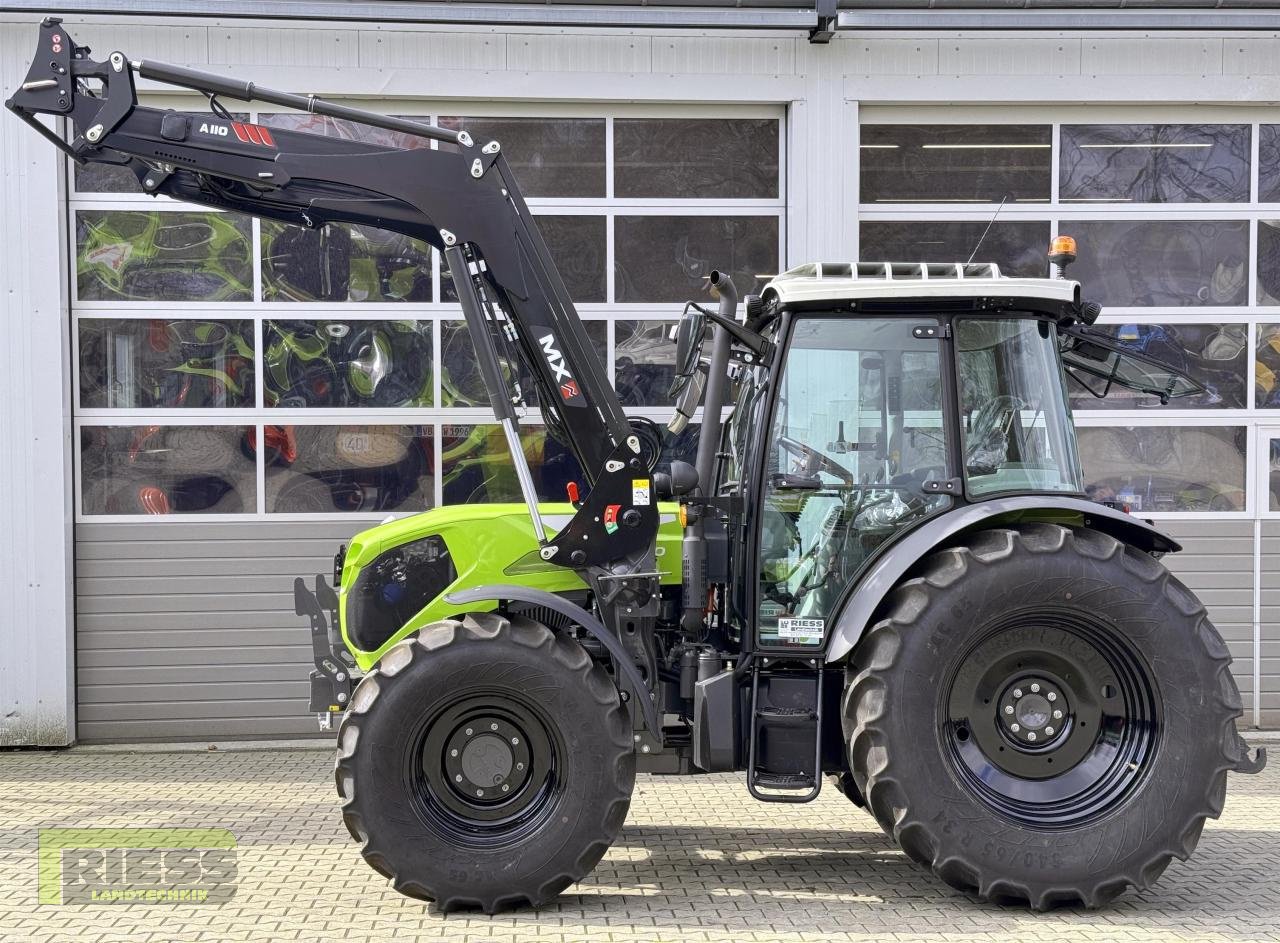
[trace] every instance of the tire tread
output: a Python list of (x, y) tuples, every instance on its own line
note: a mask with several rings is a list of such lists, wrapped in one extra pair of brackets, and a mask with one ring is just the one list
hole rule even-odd
[[(1066, 903), (1080, 903), (1089, 908), (1102, 907), (1132, 885), (1142, 890), (1152, 885), (1174, 857), (1184, 860), (1193, 853), (1206, 819), (1219, 817), (1225, 801), (1227, 771), (1235, 766), (1235, 720), (1242, 712), (1242, 701), (1230, 668), (1230, 654), (1198, 599), (1152, 557), (1098, 531), (1045, 523), (981, 531), (965, 545), (940, 551), (926, 561), (920, 575), (903, 583), (891, 596), (883, 617), (874, 624), (851, 656), (842, 709), (853, 777), (877, 823), (898, 842), (907, 856), (926, 867), (951, 886), (987, 901), (1018, 903), (1039, 910)], [(933, 594), (963, 578), (971, 567), (988, 565), (1011, 556), (1020, 547), (1032, 553), (1075, 552), (1092, 559), (1107, 560), (1120, 553), (1127, 570), (1146, 583), (1162, 582), (1161, 591), (1172, 605), (1189, 617), (1197, 618), (1195, 637), (1205, 656), (1216, 664), (1218, 701), (1223, 717), (1216, 769), (1200, 806), (1182, 828), (1177, 848), (1157, 848), (1135, 873), (1104, 875), (1082, 886), (1033, 888), (1008, 877), (983, 874), (981, 864), (955, 852), (939, 853), (942, 844), (929, 821), (911, 810), (896, 777), (894, 755), (882, 726), (890, 699), (885, 675), (892, 669), (902, 648), (901, 638), (928, 608)]]

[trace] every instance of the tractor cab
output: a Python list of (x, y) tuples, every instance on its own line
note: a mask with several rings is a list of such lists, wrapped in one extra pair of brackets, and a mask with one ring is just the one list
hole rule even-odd
[(1079, 382), (1098, 396), (1120, 386), (1167, 398), (1199, 392), (1197, 383), (1089, 328), (1098, 306), (1081, 304), (1079, 283), (1060, 278), (1008, 278), (993, 264), (807, 264), (777, 276), (751, 304), (752, 326), (773, 346), (770, 361), (740, 366), (736, 409), (725, 431), (717, 492), (743, 511), (747, 534), (733, 561), (736, 615), (760, 649), (818, 649), (825, 644), (846, 599), (879, 555), (925, 523), (959, 506), (1014, 496), (1085, 497), (1068, 397), (1067, 382)]

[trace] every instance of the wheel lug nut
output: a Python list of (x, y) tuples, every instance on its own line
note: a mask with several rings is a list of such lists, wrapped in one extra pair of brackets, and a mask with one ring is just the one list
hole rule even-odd
[(516, 769), (518, 770), (522, 770), (524, 769), (524, 765), (521, 761), (516, 764)]
[(1061, 719), (1062, 715), (1062, 710), (1054, 710), (1053, 715), (1054, 719)]
[(501, 788), (504, 793), (509, 791), (510, 787), (509, 784), (503, 784)]
[(483, 790), (481, 789), (477, 789), (476, 792), (477, 797), (483, 797)]
[(1004, 707), (1004, 712), (1006, 715), (1010, 715), (1014, 713), (1014, 709), (1012, 705), (1008, 705)]
[(1032, 741), (1035, 741), (1037, 737), (1036, 733), (1033, 731), (1027, 733), (1027, 738)]
[(1023, 696), (1023, 692), (1021, 688), (1017, 688), (1013, 691), (1013, 695), (1015, 698), (1019, 698)]
[(1051, 702), (1056, 701), (1058, 695), (1054, 692), (1051, 691), (1046, 694), (1047, 699)]
[(460, 773), (455, 776), (455, 781), (460, 783), (463, 781), (463, 777)]
[(1052, 736), (1054, 733), (1054, 728), (1050, 726), (1045, 728), (1045, 734), (1048, 736)]
[(465, 732), (467, 736), (472, 736), (473, 734), (473, 729), (469, 727), (468, 729), (467, 727)]
[(498, 727), (497, 723), (491, 723), (490, 725), (490, 729), (491, 731), (495, 731), (499, 728)]
[(519, 744), (519, 740), (517, 737), (513, 737), (511, 741), (511, 742), (514, 746)]
[(1032, 683), (1030, 686), (1030, 690), (1034, 693), (1038, 693), (1040, 690), (1040, 685), (1037, 683)]
[(459, 755), (459, 751), (455, 748), (456, 749), (451, 749), (450, 753), (451, 757), (456, 757)]
[(1019, 732), (1021, 728), (1019, 724), (1013, 723), (1011, 726), (1011, 730), (1015, 733)]

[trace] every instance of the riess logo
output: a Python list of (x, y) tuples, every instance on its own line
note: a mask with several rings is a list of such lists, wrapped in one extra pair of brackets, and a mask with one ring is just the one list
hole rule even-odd
[(39, 903), (44, 904), (220, 904), (235, 897), (238, 867), (236, 839), (230, 831), (220, 828), (46, 828), (39, 831)]
[(555, 380), (558, 384), (562, 398), (566, 402), (572, 403), (580, 397), (580, 389), (568, 368), (561, 352), (556, 348), (554, 335), (548, 333), (539, 340), (547, 363), (553, 374)]

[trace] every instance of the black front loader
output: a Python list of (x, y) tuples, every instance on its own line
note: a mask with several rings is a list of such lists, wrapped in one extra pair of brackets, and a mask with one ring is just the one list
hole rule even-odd
[[(421, 239), (444, 254), (475, 345), (478, 363), (499, 420), (513, 437), (517, 406), (528, 398), (520, 388), (515, 360), (529, 370), (547, 425), (574, 453), (592, 490), (580, 515), (587, 517), (631, 494), (631, 479), (649, 475), (639, 462), (639, 445), (497, 142), (476, 145), (468, 134), (352, 108), (163, 63), (130, 61), (117, 51), (101, 62), (90, 59), (88, 47), (76, 45), (56, 17), (41, 25), (38, 49), (27, 79), (5, 105), (75, 160), (128, 166), (147, 193), (318, 229), (331, 222), (369, 225)], [(219, 98), (266, 102), (361, 123), (439, 142), (440, 147), (403, 149), (234, 121), (218, 104)], [(641, 506), (614, 535), (593, 528), (569, 550), (566, 541), (588, 530), (570, 523), (558, 546), (547, 547), (543, 558), (575, 568), (604, 564), (643, 552), (656, 535), (657, 510)], [(134, 76), (204, 92), (217, 113), (199, 116), (138, 105)], [(536, 499), (515, 438), (516, 466), (536, 520)], [(66, 142), (42, 123), (39, 114), (70, 120)]]
[[(367, 225), (421, 239), (443, 253), (462, 308), (492, 407), (502, 428), (544, 562), (576, 570), (591, 587), (603, 622), (617, 634), (622, 611), (633, 627), (624, 640), (634, 664), (618, 666), (632, 697), (633, 720), (655, 749), (662, 748), (650, 692), (637, 683), (639, 665), (652, 678), (652, 631), (659, 604), (654, 545), (659, 521), (650, 466), (659, 444), (649, 442), (649, 462), (642, 458), (642, 428), (632, 427), (608, 379), (497, 141), (479, 145), (467, 134), (163, 63), (129, 60), (119, 51), (98, 62), (69, 36), (58, 18), (42, 22), (36, 54), (25, 81), (5, 105), (74, 160), (125, 166), (136, 175), (144, 192), (315, 229), (337, 222)], [(545, 425), (576, 457), (588, 485), (571, 520), (548, 540), (518, 429), (518, 409), (534, 398), (520, 386), (521, 373), (531, 376)], [(438, 147), (398, 148), (235, 121), (218, 99), (265, 102), (369, 125), (436, 142)], [(199, 116), (138, 105), (134, 76), (198, 91), (207, 96), (214, 113)], [(68, 119), (66, 141), (39, 120), (41, 115)], [(332, 673), (318, 654), (316, 672), (327, 679)], [(599, 521), (616, 518), (620, 526), (605, 529)]]

